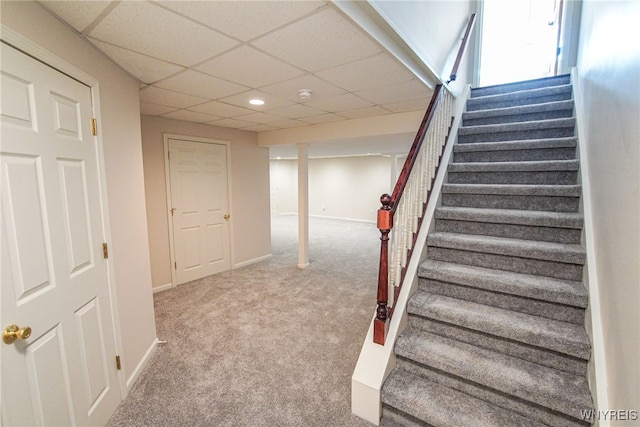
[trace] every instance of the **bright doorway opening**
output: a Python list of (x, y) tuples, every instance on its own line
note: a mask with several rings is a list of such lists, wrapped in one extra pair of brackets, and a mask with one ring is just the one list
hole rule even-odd
[(539, 78), (556, 75), (557, 71), (558, 50), (563, 0), (484, 0), (480, 57), (479, 86), (485, 86)]

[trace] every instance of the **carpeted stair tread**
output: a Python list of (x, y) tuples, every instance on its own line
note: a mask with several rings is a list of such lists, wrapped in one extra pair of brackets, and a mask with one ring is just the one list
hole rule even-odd
[[(560, 85), (556, 85), (543, 87), (537, 87), (501, 93), (477, 96), (479, 93), (478, 91), (472, 92), (473, 96), (467, 100), (467, 107), (472, 107), (488, 103), (494, 103), (514, 100), (542, 98), (554, 95), (558, 95), (571, 94), (572, 90), (572, 86), (569, 84), (564, 84)], [(476, 109), (468, 108), (467, 111), (474, 110)]]
[(586, 290), (581, 282), (571, 281), (486, 268), (427, 259), (420, 265), (418, 273), (420, 277), (450, 283), (529, 298), (582, 308), (587, 308), (588, 296)]
[(408, 311), (410, 315), (415, 315), (464, 328), (477, 331), (483, 331), (487, 334), (549, 350), (587, 360), (590, 352), (590, 343), (583, 326), (490, 306), (421, 291), (417, 291), (408, 302)]
[(382, 399), (384, 403), (423, 421), (428, 425), (438, 427), (481, 426), (485, 427), (524, 426), (535, 426), (540, 425), (522, 416), (450, 388), (445, 387), (397, 368), (390, 374), (383, 387)]
[(427, 245), (444, 248), (501, 255), (540, 260), (583, 265), (585, 260), (585, 251), (580, 245), (555, 243), (487, 236), (439, 232), (432, 232), (427, 238)]
[(412, 417), (404, 415), (404, 414), (392, 407), (387, 405), (383, 405), (383, 416), (380, 421), (379, 427), (423, 427), (424, 424), (417, 420)]
[(577, 138), (573, 137), (566, 137), (564, 138), (557, 138), (524, 140), (508, 141), (486, 142), (467, 144), (455, 144), (453, 148), (455, 153), (462, 153), (488, 151), (526, 150), (556, 148), (575, 148), (577, 145)]
[(558, 101), (527, 105), (520, 105), (508, 107), (491, 109), (470, 111), (463, 113), (462, 118), (463, 122), (463, 126), (467, 126), (470, 121), (476, 122), (485, 119), (490, 119), (494, 118), (500, 120), (504, 120), (515, 121), (509, 117), (518, 117), (543, 113), (550, 113), (559, 112), (570, 116), (573, 110), (573, 100), (565, 100), (563, 101)]
[[(580, 418), (580, 411), (593, 408), (591, 396), (586, 378), (566, 373), (517, 358), (440, 336), (414, 328), (407, 328), (400, 336), (396, 343), (395, 351), (398, 356), (414, 361), (422, 365), (446, 372), (465, 381), (469, 381), (528, 402), (543, 406), (575, 418)], [(480, 422), (471, 425), (482, 425)]]
[(495, 195), (541, 196), (574, 197), (580, 197), (582, 190), (581, 185), (538, 185), (516, 184), (443, 184), (442, 193), (457, 193), (472, 194)]
[(564, 74), (562, 75), (554, 76), (518, 82), (471, 88), (471, 98), (489, 95), (493, 95), (502, 93), (515, 92), (529, 89), (566, 85), (570, 84), (570, 74)]
[(557, 119), (540, 120), (534, 121), (500, 124), (481, 125), (473, 126), (461, 126), (458, 131), (458, 136), (485, 134), (495, 134), (507, 132), (524, 131), (528, 131), (544, 129), (545, 130), (553, 128), (567, 128), (575, 126), (575, 118), (559, 118)]
[(579, 167), (579, 160), (546, 160), (544, 161), (526, 161), (504, 162), (481, 162), (453, 163), (449, 165), (449, 172), (535, 172), (558, 171), (577, 171)]
[(583, 225), (583, 218), (581, 214), (575, 213), (521, 210), (511, 209), (496, 209), (444, 206), (436, 208), (435, 215), (435, 219), (440, 219), (507, 224), (523, 225), (543, 227), (570, 228), (581, 229)]

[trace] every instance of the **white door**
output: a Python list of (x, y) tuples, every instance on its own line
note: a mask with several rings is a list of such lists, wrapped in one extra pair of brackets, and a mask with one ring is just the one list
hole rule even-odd
[(1, 344), (2, 422), (5, 426), (41, 426), (104, 425), (122, 398), (114, 362), (115, 350), (112, 316), (108, 287), (106, 261), (102, 256), (103, 230), (99, 189), (96, 142), (91, 133), (92, 102), (90, 88), (2, 43), (1, 82), (0, 208), (1, 272), (1, 328), (14, 324), (21, 328), (31, 327), (31, 335), (7, 344), (4, 336)]
[(173, 226), (173, 237), (177, 285), (230, 269), (229, 211), (228, 204), (226, 145), (172, 139), (168, 139), (169, 153), (171, 207)]

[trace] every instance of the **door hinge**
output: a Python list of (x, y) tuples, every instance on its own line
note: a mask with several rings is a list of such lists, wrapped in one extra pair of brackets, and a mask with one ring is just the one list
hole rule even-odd
[(103, 243), (102, 245), (103, 257), (104, 259), (108, 259), (109, 255), (108, 251), (108, 247), (107, 243)]
[(121, 370), (121, 364), (120, 357), (121, 356), (117, 355), (115, 357), (116, 366), (117, 370)]
[(94, 118), (92, 118), (91, 121), (91, 132), (93, 136), (96, 136), (97, 134), (97, 120)]
[(174, 269), (178, 270), (177, 269), (177, 262), (174, 262)]
[(170, 151), (168, 151), (168, 158), (170, 161)]

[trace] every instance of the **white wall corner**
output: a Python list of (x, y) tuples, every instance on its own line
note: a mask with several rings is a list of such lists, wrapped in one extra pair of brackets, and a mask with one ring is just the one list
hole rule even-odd
[[(597, 262), (595, 258), (596, 246), (593, 231), (592, 203), (587, 146), (588, 135), (582, 121), (583, 115), (583, 107), (577, 68), (572, 68), (571, 73), (571, 78), (575, 106), (576, 130), (578, 137), (578, 153), (580, 164), (580, 172), (579, 177), (582, 188), (582, 194), (580, 206), (584, 217), (584, 221), (582, 241), (586, 251), (586, 261), (583, 276), (583, 280), (589, 296), (586, 329), (591, 340), (592, 350), (592, 356), (589, 362), (589, 382), (596, 409), (609, 410), (608, 393), (608, 384), (606, 366), (606, 359), (600, 300), (599, 285), (597, 271)], [(607, 419), (602, 419), (598, 422), (600, 427), (609, 427), (611, 422)]]

